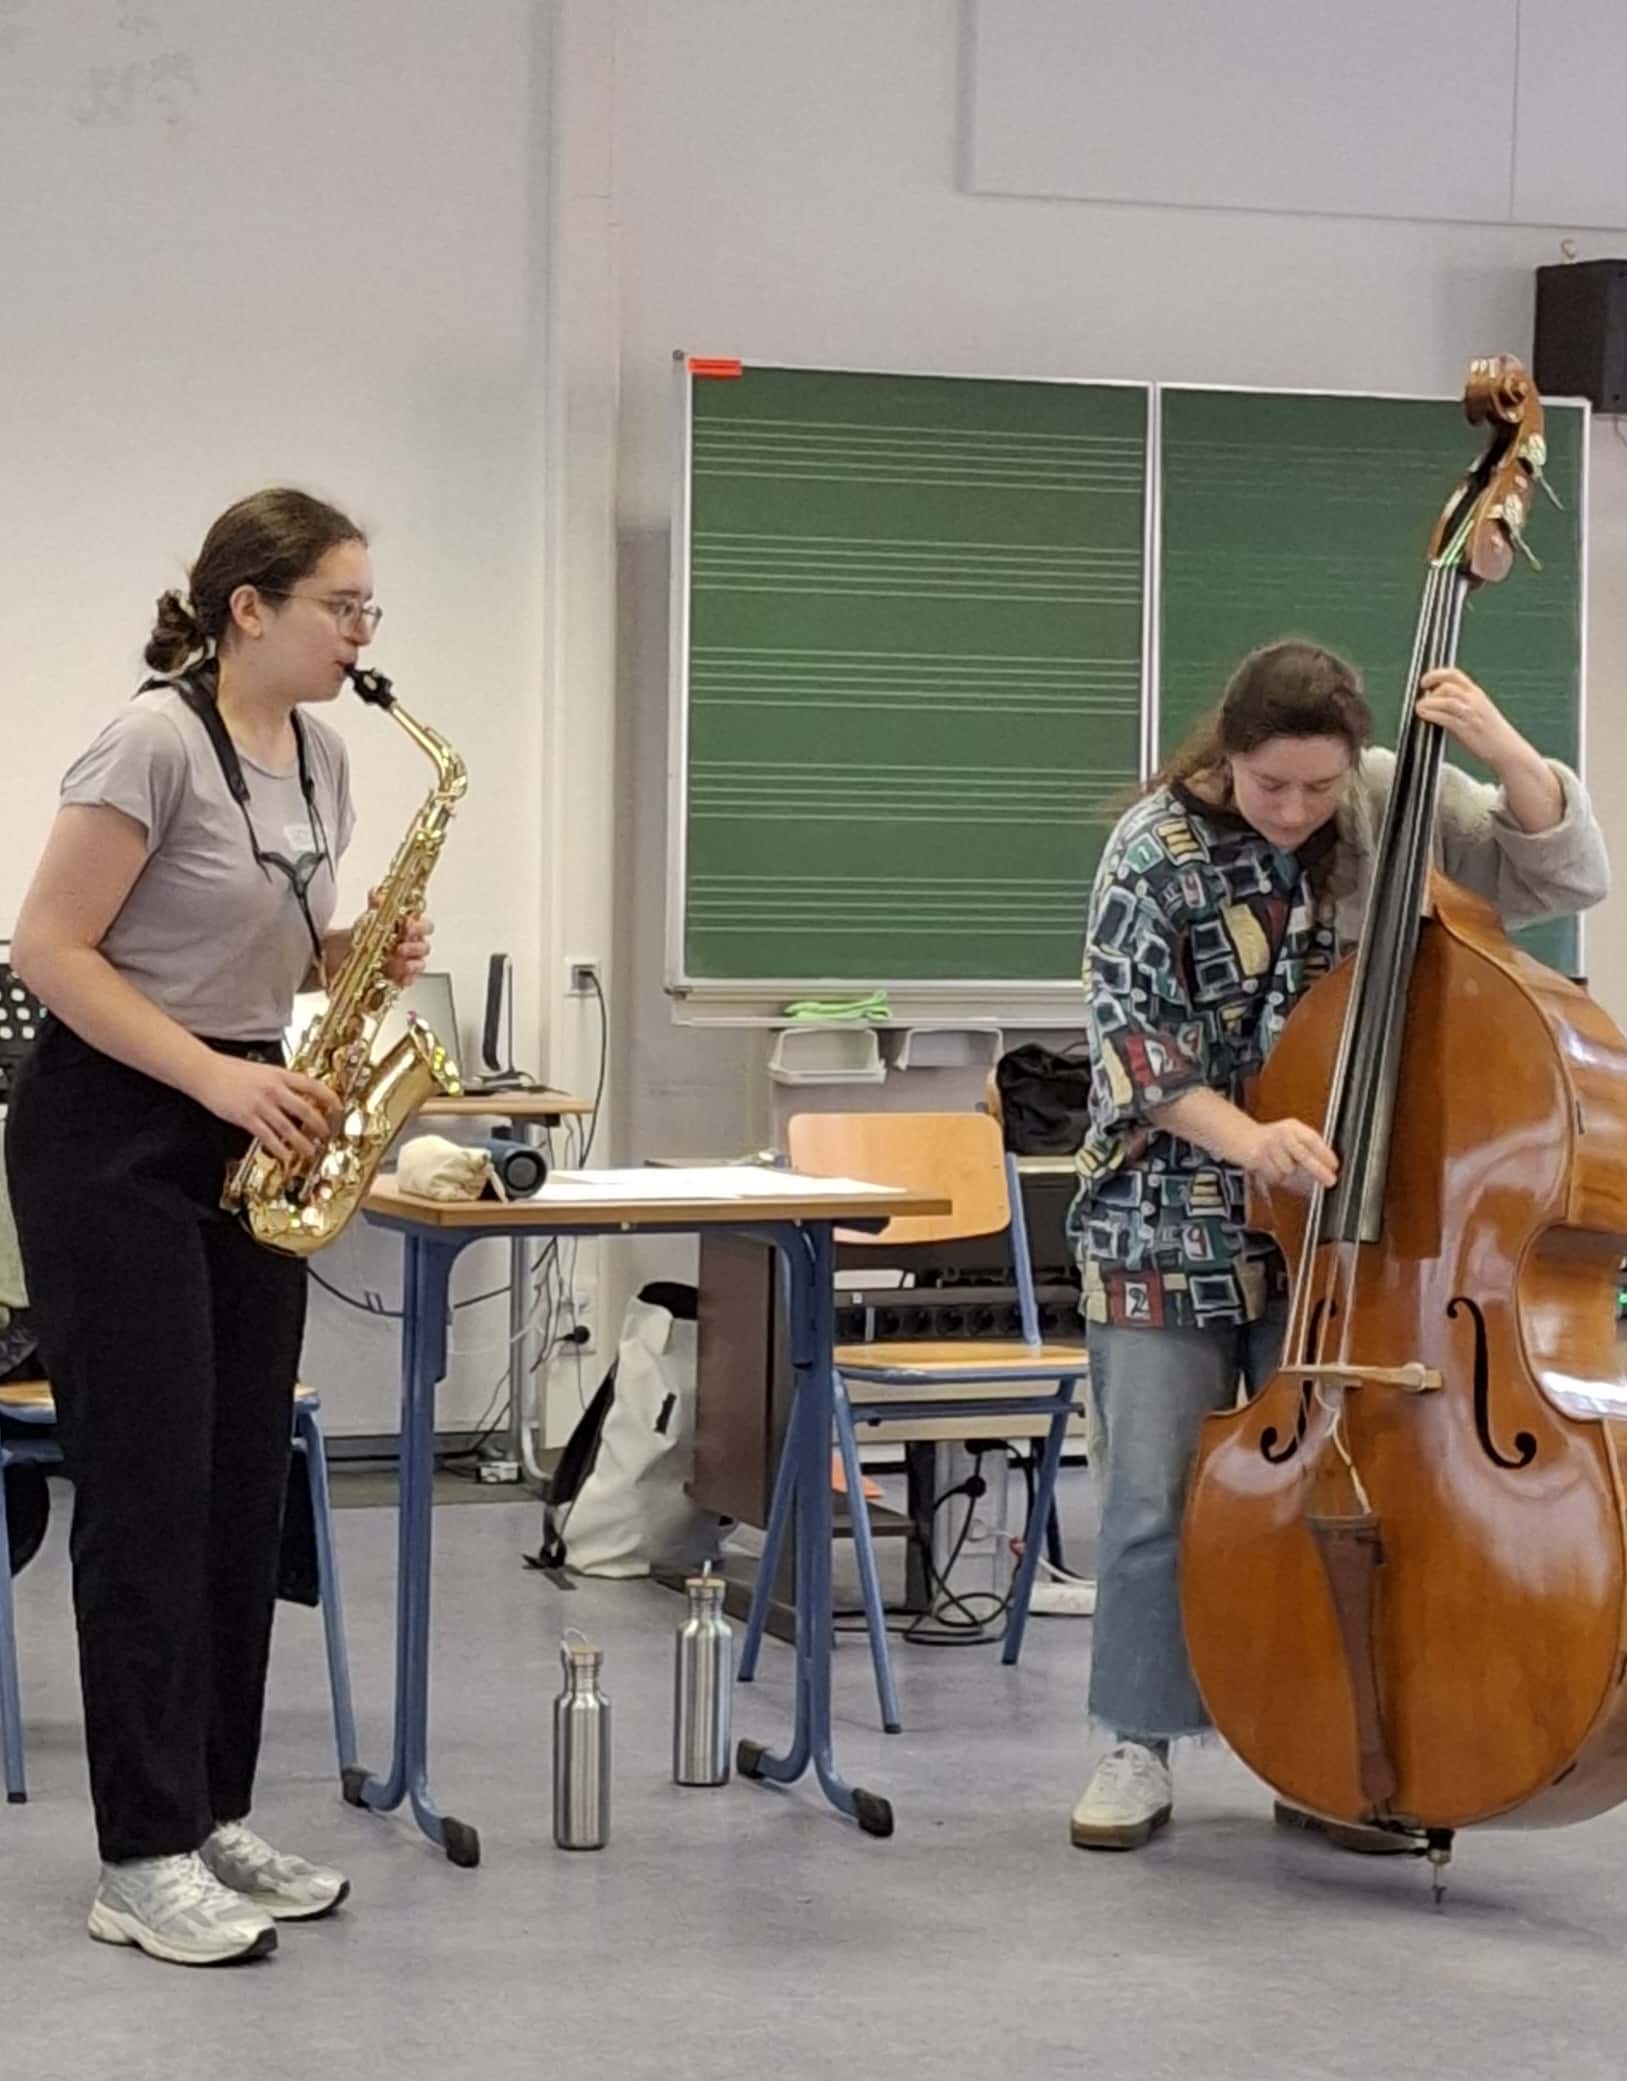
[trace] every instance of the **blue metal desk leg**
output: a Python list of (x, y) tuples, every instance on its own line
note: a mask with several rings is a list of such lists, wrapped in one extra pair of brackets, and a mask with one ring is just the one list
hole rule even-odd
[(9, 1537), (5, 1504), (4, 1466), (0, 1463), (0, 1747), (3, 1751), (3, 1774), (8, 1804), (24, 1804), (27, 1798), (13, 1600), (9, 1558)]
[(800, 1462), (795, 1442), (799, 1423), (799, 1404), (794, 1395), (792, 1412), (776, 1473), (768, 1523), (761, 1552), (737, 1672), (737, 1680), (743, 1684), (753, 1681), (795, 1496)]
[(437, 1811), (428, 1792), (428, 1733), (429, 1641), (433, 1513), (433, 1434), (436, 1390), (445, 1368), (448, 1289), (451, 1270), (462, 1244), (409, 1232), (405, 1244), (395, 1723), (391, 1772), (384, 1782), (358, 1768), (345, 1772), (344, 1795), (353, 1804), (390, 1812), (407, 1796), (421, 1830), (458, 1866), (471, 1867), (479, 1863), (479, 1838), (472, 1826)]
[(795, 1501), (797, 1574), (795, 1723), (790, 1752), (777, 1757), (760, 1744), (742, 1740), (736, 1762), (741, 1776), (788, 1784), (798, 1780), (812, 1760), (821, 1787), (832, 1804), (868, 1834), (884, 1837), (893, 1833), (894, 1817), (890, 1803), (879, 1795), (846, 1785), (834, 1763), (831, 1726), (831, 1662), (833, 1639), (831, 1441), (833, 1418), (833, 1247), (830, 1223), (816, 1223), (775, 1235), (790, 1267), (790, 1335), (792, 1359), (798, 1378), (793, 1424), (797, 1471)]

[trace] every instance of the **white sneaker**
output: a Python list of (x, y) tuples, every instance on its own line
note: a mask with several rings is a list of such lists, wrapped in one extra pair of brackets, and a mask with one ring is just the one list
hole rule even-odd
[(1143, 1847), (1155, 1831), (1169, 1821), (1172, 1811), (1172, 1779), (1167, 1763), (1141, 1743), (1126, 1741), (1115, 1747), (1099, 1764), (1071, 1814), (1070, 1835), (1074, 1846), (1110, 1850), (1128, 1850)]
[(105, 1865), (88, 1922), (90, 1936), (104, 1943), (135, 1946), (158, 1960), (185, 1965), (208, 1965), (264, 1956), (277, 1949), (277, 1933), (270, 1919), (246, 1899), (218, 1882), (196, 1854), (157, 1857)]
[(216, 1880), (266, 1915), (277, 1920), (312, 1920), (329, 1914), (349, 1896), (349, 1882), (338, 1872), (277, 1851), (242, 1823), (218, 1824), (198, 1853)]

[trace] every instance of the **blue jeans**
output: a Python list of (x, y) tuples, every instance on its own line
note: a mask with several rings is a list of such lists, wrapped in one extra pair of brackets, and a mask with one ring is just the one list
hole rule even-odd
[(1252, 1325), (1206, 1329), (1087, 1326), (1091, 1373), (1089, 1454), (1097, 1471), (1102, 1510), (1089, 1699), (1090, 1715), (1120, 1737), (1156, 1741), (1201, 1734), (1211, 1728), (1187, 1658), (1179, 1595), (1179, 1541), (1188, 1486), (1205, 1416), (1236, 1405), (1240, 1383), (1252, 1396), (1276, 1370), (1285, 1317), (1279, 1307)]

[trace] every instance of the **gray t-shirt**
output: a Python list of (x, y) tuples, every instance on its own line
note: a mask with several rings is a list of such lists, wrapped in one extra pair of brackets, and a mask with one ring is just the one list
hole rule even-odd
[[(147, 834), (148, 860), (100, 945), (117, 972), (190, 1032), (204, 1038), (246, 1041), (280, 1038), (313, 957), (310, 934), (287, 875), (256, 863), (241, 809), (227, 785), (205, 726), (172, 687), (142, 692), (118, 713), (63, 778), (60, 797), (64, 804), (113, 806), (138, 822)], [(330, 926), (336, 902), (335, 863), (348, 845), (353, 827), (346, 743), (332, 727), (302, 708), (300, 715), (319, 824), (313, 832), (297, 768), (276, 773), (238, 751), (259, 847), (293, 862), (321, 848), (329, 854), (310, 878), (305, 897), (318, 935)]]

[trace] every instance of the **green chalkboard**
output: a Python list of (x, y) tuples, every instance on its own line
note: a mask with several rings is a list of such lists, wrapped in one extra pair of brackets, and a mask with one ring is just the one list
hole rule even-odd
[(777, 987), (1075, 978), (1083, 908), (1112, 802), (1138, 778), (1142, 744), (1148, 388), (817, 372), (751, 366), (726, 377), (689, 374), (682, 654), (681, 916), (669, 938), (669, 981), (678, 987), (742, 979)]
[[(825, 372), (754, 366), (714, 376), (683, 367), (685, 445), (675, 546), (676, 715), (667, 983), (679, 993), (775, 1003), (813, 988), (922, 987), (988, 1003), (1010, 985), (1074, 985), (1087, 892), (1105, 833), (1151, 752), (1172, 750), (1248, 648), (1292, 632), (1329, 644), (1361, 665), (1385, 739), (1394, 733), (1434, 515), (1483, 444), (1456, 401)], [(1576, 761), (1581, 707), (1584, 408), (1549, 407), (1550, 478), (1565, 510), (1538, 504), (1529, 535), (1543, 563), (1473, 597), (1460, 656), (1545, 752)], [(1526, 936), (1538, 957), (1573, 970), (1578, 935), (1569, 921)]]
[[(1159, 755), (1171, 752), (1220, 693), (1235, 662), (1254, 646), (1291, 632), (1326, 644), (1360, 665), (1374, 707), (1380, 741), (1392, 743), (1411, 654), (1430, 532), (1453, 484), (1484, 448), (1484, 431), (1467, 425), (1458, 402), (1168, 388), (1160, 390)], [(1564, 510), (1538, 499), (1528, 534), (1541, 571), (1517, 561), (1508, 579), (1471, 596), (1458, 656), (1544, 753), (1577, 763), (1580, 725), (1585, 409), (1557, 403), (1547, 408), (1548, 478)], [(1576, 928), (1568, 919), (1521, 935), (1531, 953), (1568, 973), (1575, 968)]]

